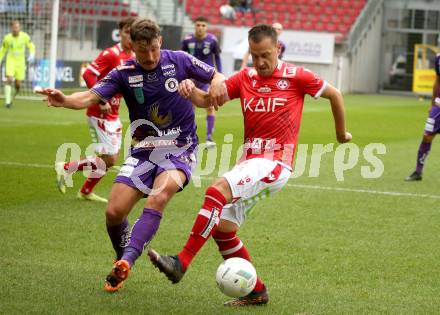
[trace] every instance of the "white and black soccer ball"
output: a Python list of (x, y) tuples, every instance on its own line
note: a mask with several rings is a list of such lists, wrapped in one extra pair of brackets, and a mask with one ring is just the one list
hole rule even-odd
[(224, 294), (230, 297), (242, 297), (248, 295), (254, 288), (256, 284), (257, 276), (254, 266), (248, 261), (242, 258), (235, 257), (225, 260), (218, 268), (216, 274), (216, 281), (219, 288)]
[(33, 88), (33, 92), (35, 93), (39, 92), (43, 90), (41, 86), (37, 85), (36, 84)]
[(235, 18), (235, 10), (232, 6), (225, 4), (227, 5), (221, 5), (219, 9), (221, 16), (227, 19), (234, 20)]

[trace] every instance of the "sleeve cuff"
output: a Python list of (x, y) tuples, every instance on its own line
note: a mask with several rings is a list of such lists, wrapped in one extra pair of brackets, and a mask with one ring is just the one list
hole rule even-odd
[(100, 74), (101, 73), (90, 65), (86, 67), (88, 68), (86, 69), (88, 69), (94, 73), (95, 75), (99, 76)]
[(104, 102), (104, 104), (108, 102), (108, 100), (107, 100), (97, 91), (92, 88), (91, 90), (90, 88), (90, 92), (96, 95), (97, 97), (98, 95), (98, 97), (103, 104)]
[(313, 96), (316, 99), (318, 99), (322, 94), (327, 86), (327, 82), (325, 81), (324, 81), (322, 86), (318, 92)]

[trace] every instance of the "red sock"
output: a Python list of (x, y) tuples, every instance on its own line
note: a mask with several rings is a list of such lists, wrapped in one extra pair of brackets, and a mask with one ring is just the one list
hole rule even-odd
[(101, 169), (105, 170), (106, 168), (105, 162), (100, 158), (98, 157), (87, 157), (78, 161), (66, 162), (64, 165), (64, 169), (69, 173), (73, 173), (79, 170), (82, 170), (87, 167), (91, 169), (93, 171), (99, 168), (101, 171)]
[(224, 196), (214, 187), (209, 187), (206, 192), (204, 202), (193, 226), (190, 236), (182, 250), (178, 255), (180, 261), (185, 271), (186, 270), (191, 261), (207, 240), (215, 230), (219, 222), (222, 209), (227, 202)]
[[(226, 232), (214, 231), (213, 237), (218, 246), (219, 251), (222, 256), (225, 260), (229, 258), (235, 257), (239, 257), (247, 260), (251, 263), (251, 258), (246, 248), (240, 239), (237, 237), (235, 232)], [(254, 291), (258, 292), (264, 290), (264, 284), (258, 276), (257, 279)]]
[(93, 176), (94, 177), (89, 176), (83, 185), (81, 189), (81, 193), (86, 194), (90, 194), (93, 190), (96, 185), (101, 179), (104, 176), (99, 177)]

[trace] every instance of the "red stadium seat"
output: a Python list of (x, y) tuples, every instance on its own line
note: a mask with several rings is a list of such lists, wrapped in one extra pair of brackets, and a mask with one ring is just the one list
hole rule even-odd
[(331, 32), (336, 32), (336, 28), (335, 24), (330, 23), (326, 25), (325, 26), (326, 31)]
[[(322, 31), (338, 33), (346, 36), (365, 4), (367, 0), (269, 0), (253, 1), (253, 6), (257, 9), (255, 13), (244, 13), (237, 12), (237, 17), (235, 21), (228, 20), (221, 17), (219, 11), (219, 7), (227, 2), (225, 0), (186, 0), (186, 11), (192, 18), (202, 15), (207, 16), (212, 24), (217, 24), (243, 26), (250, 26), (256, 23), (267, 23), (278, 22), (282, 23), (285, 29), (303, 29), (309, 31)], [(113, 8), (111, 5), (119, 2), (119, 7), (123, 7), (122, 1), (110, 0), (89, 0), (87, 8), (91, 5), (96, 7), (98, 2), (103, 3), (102, 9), (107, 9), (112, 15)], [(67, 2), (83, 3), (78, 0), (63, 0)], [(128, 9), (121, 14), (124, 16), (128, 13)], [(69, 5), (64, 11), (69, 10)]]
[(213, 25), (219, 24), (221, 23), (221, 19), (220, 16), (214, 15), (215, 16), (211, 16), (209, 19), (210, 24), (215, 24)]
[(324, 25), (322, 23), (319, 23), (315, 24), (314, 30), (319, 32), (320, 31), (324, 31)]
[(310, 31), (314, 29), (314, 27), (311, 23), (307, 22), (306, 23), (302, 23), (301, 28), (307, 31)]
[(337, 31), (343, 34), (347, 33), (350, 28), (350, 26), (345, 24), (338, 24), (337, 27)]
[(335, 10), (335, 13), (336, 15), (341, 17), (345, 15), (345, 12), (343, 8), (339, 7), (338, 6)]
[(331, 21), (331, 15), (325, 15), (321, 18), (321, 22), (325, 24), (330, 23)]

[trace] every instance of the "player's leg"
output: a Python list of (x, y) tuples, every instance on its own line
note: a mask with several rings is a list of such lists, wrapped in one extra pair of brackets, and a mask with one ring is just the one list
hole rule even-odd
[(166, 275), (171, 282), (176, 283), (180, 281), (192, 260), (209, 238), (216, 228), (219, 222), (223, 206), (232, 200), (232, 192), (226, 179), (222, 177), (218, 179), (206, 190), (204, 202), (197, 216), (188, 239), (185, 245), (181, 251), (177, 256), (162, 256), (151, 248), (148, 252), (151, 262), (162, 272)]
[(105, 168), (100, 172), (91, 172), (78, 193), (78, 198), (84, 200), (88, 200), (102, 202), (106, 202), (108, 200), (95, 194), (93, 191), (94, 188), (104, 176), (109, 168), (113, 167), (116, 163), (118, 159), (118, 153), (112, 155), (108, 154), (100, 155), (99, 157), (105, 164)]
[(404, 180), (409, 181), (418, 181), (422, 180), (422, 174), (426, 159), (431, 149), (432, 141), (437, 133), (440, 131), (440, 106), (434, 104), (431, 108), (425, 127), (425, 132), (419, 147), (417, 156), (416, 167), (415, 171), (409, 176)]
[(161, 220), (163, 211), (170, 200), (181, 188), (183, 183), (187, 181), (186, 174), (180, 170), (174, 170), (164, 171), (157, 176), (154, 181), (152, 190), (146, 200), (143, 211), (141, 215), (133, 226), (130, 241), (125, 250), (122, 259), (127, 260), (131, 267), (142, 253), (142, 252), (145, 247), (152, 239), (158, 230)]
[(287, 182), (291, 172), (275, 162), (264, 159), (253, 159), (244, 162), (234, 167), (231, 171), (226, 173), (212, 185), (206, 191), (204, 202), (194, 224), (188, 240), (180, 253), (176, 256), (162, 256), (152, 249), (149, 252), (150, 259), (154, 265), (158, 267), (161, 272), (165, 273), (169, 280), (175, 283), (179, 282), (183, 276), (192, 260), (211, 235), (216, 229), (225, 205), (239, 199), (247, 200), (251, 203), (256, 200), (263, 198), (281, 189)]
[[(147, 193), (146, 188), (153, 186), (153, 182), (158, 168), (148, 160), (148, 152), (137, 152), (126, 158), (117, 176), (110, 196), (110, 200), (107, 207), (106, 218), (107, 225), (110, 238), (117, 254), (117, 260), (114, 264), (110, 274), (106, 277), (105, 290), (109, 292), (114, 292), (120, 289), (124, 280), (127, 278), (131, 266), (129, 262), (123, 258), (125, 249), (129, 243), (129, 235), (121, 232), (126, 230), (128, 223), (125, 218), (135, 203)], [(118, 202), (118, 195), (124, 194), (123, 202)]]
[[(223, 213), (226, 213), (227, 220), (222, 218), (216, 231), (214, 232), (213, 237), (218, 247), (220, 253), (225, 260), (234, 257), (242, 258), (251, 262), (251, 257), (246, 247), (236, 234), (239, 228), (239, 220), (240, 215), (236, 213), (235, 209), (224, 209)], [(256, 285), (252, 292), (245, 297), (237, 298), (228, 301), (223, 305), (230, 306), (261, 305), (268, 303), (269, 297), (266, 288), (261, 279), (257, 277)]]
[(107, 276), (105, 284), (105, 290), (109, 292), (114, 292), (121, 288), (125, 279), (127, 278), (130, 268), (127, 262), (121, 260), (125, 248), (130, 238), (130, 231), (127, 217), (129, 213), (134, 206), (143, 196), (142, 192), (126, 184), (117, 182), (113, 186), (110, 195), (106, 210), (106, 221), (107, 231), (116, 255), (116, 261), (112, 269), (111, 273)]
[(418, 181), (422, 180), (422, 174), (426, 159), (430, 151), (432, 143), (433, 138), (434, 139), (435, 135), (427, 135), (425, 134), (422, 139), (422, 142), (420, 143), (417, 156), (416, 167), (415, 171), (404, 180), (409, 181)]
[(19, 92), (21, 88), (22, 82), (21, 80), (16, 79), (15, 82), (15, 90), (13, 96), (14, 99), (15, 97)]
[(216, 119), (215, 113), (216, 115), (215, 110), (213, 107), (210, 107), (206, 109), (207, 114), (206, 118), (207, 124), (206, 146), (208, 148), (213, 147), (216, 145), (214, 141), (213, 140), (213, 134), (215, 123), (215, 117)]
[(66, 184), (67, 178), (77, 171), (90, 170), (91, 172), (89, 176), (92, 176), (98, 179), (103, 176), (106, 172), (106, 165), (104, 161), (98, 156), (89, 156), (87, 157), (83, 157), (79, 160), (68, 162), (58, 162), (55, 164), (56, 180), (57, 187), (60, 192), (64, 194), (66, 191), (67, 186)]
[(88, 117), (89, 127), (93, 142), (95, 143), (95, 152), (105, 164), (105, 169), (101, 170), (96, 174), (92, 172), (88, 177), (78, 194), (78, 198), (85, 200), (89, 200), (106, 202), (106, 199), (96, 195), (93, 191), (94, 188), (106, 173), (108, 169), (116, 164), (118, 157), (118, 153), (120, 149), (122, 141), (122, 124), (119, 119), (112, 121), (98, 119), (94, 117)]
[(6, 66), (6, 81), (4, 87), (5, 103), (5, 107), (7, 108), (11, 108), (12, 104), (12, 85), (14, 81), (13, 71), (13, 66), (10, 62), (8, 63), (7, 61)]
[(27, 65), (23, 62), (15, 65), (15, 75), (14, 73), (15, 81), (15, 90), (13, 94), (12, 95), (12, 101), (13, 101), (15, 97), (19, 92), (20, 91), (23, 80), (25, 80), (26, 66)]
[[(84, 169), (91, 170), (89, 177), (94, 179), (90, 181), (90, 186), (95, 186), (99, 180), (105, 173), (107, 168), (105, 162), (98, 156), (85, 156), (87, 157), (82, 157), (78, 160), (67, 162), (60, 162), (56, 163), (55, 168), (57, 179), (56, 181), (58, 189), (61, 193), (66, 193), (66, 177), (70, 176), (77, 171), (83, 171)], [(91, 134), (92, 140), (95, 144), (95, 151), (99, 155), (100, 144), (97, 143), (100, 135), (105, 136), (103, 131), (99, 135), (98, 120), (92, 117), (88, 117), (89, 130)], [(82, 197), (79, 191), (78, 198)], [(119, 146), (116, 152), (111, 152), (114, 154), (118, 152)]]

